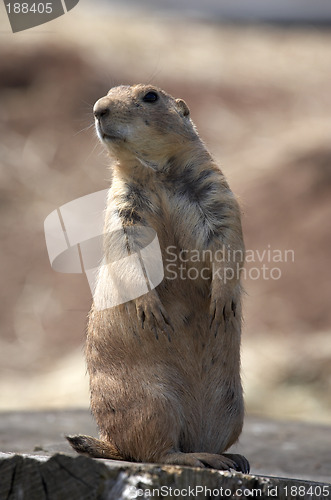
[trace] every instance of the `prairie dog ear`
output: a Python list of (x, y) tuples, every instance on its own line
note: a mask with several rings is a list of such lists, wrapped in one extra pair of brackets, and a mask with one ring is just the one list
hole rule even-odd
[(189, 108), (185, 102), (184, 100), (180, 99), (176, 99), (176, 102), (177, 106), (184, 117), (189, 116), (190, 112)]

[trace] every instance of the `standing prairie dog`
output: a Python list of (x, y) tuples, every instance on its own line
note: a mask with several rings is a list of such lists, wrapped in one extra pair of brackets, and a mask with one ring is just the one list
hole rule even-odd
[[(114, 87), (94, 105), (94, 111), (97, 134), (112, 158), (112, 179), (105, 218), (104, 247), (105, 260), (112, 260), (113, 241), (109, 236), (118, 223), (127, 231), (137, 226), (151, 228), (156, 232), (162, 254), (165, 277), (158, 286), (138, 298), (100, 311), (94, 306), (90, 312), (86, 349), (87, 366), (90, 379), (91, 407), (100, 431), (100, 439), (84, 436), (69, 436), (68, 440), (75, 450), (93, 457), (123, 460), (250, 471), (248, 461), (241, 455), (224, 453), (238, 438), (242, 430), (244, 410), (240, 372), (241, 298), (240, 271), (245, 257), (239, 206), (221, 171), (202, 142), (190, 117), (189, 108), (183, 100), (174, 98), (155, 86), (139, 85)], [(99, 301), (110, 293), (106, 265), (99, 275), (96, 291)]]

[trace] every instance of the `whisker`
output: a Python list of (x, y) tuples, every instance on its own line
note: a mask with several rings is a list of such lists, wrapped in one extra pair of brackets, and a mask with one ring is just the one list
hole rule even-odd
[(75, 133), (74, 136), (76, 136), (82, 132), (84, 132), (94, 127), (94, 123), (92, 123), (86, 127), (83, 128)]

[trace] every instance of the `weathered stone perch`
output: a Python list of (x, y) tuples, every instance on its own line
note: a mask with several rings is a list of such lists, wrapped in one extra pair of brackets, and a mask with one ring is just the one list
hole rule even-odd
[(289, 498), (318, 499), (331, 498), (330, 490), (331, 486), (298, 480), (258, 476), (174, 466), (160, 466), (148, 464), (136, 464), (103, 460), (94, 460), (83, 456), (73, 457), (62, 454), (57, 454), (45, 460), (42, 456), (30, 457), (19, 455), (0, 459), (0, 499), (7, 500), (51, 500), (59, 499), (82, 500), (125, 500), (137, 498), (186, 498), (209, 499), (228, 498), (232, 499), (245, 498), (270, 498), (285, 499)]
[[(217, 499), (226, 498), (305, 499), (314, 500), (331, 499), (331, 433), (328, 427), (294, 423), (277, 422), (258, 419), (247, 419), (239, 449), (251, 460), (252, 471), (250, 475), (206, 469), (131, 463), (105, 460), (95, 460), (73, 454), (62, 436), (67, 432), (95, 433), (94, 424), (87, 411), (63, 411), (56, 412), (0, 413), (0, 450), (20, 452), (20, 454), (0, 453), (0, 500), (116, 500), (140, 498), (176, 498)], [(281, 463), (285, 478), (272, 476), (278, 476)], [(308, 479), (292, 479), (296, 476)]]

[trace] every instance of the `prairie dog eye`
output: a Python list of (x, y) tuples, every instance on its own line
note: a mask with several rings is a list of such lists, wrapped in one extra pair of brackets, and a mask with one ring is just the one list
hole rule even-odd
[(154, 91), (150, 91), (146, 93), (142, 99), (145, 102), (149, 103), (153, 103), (157, 101), (159, 97), (157, 93)]

